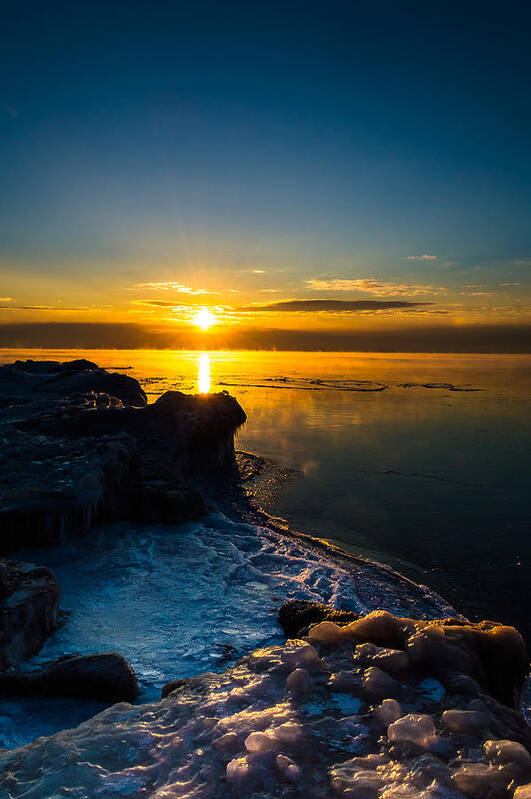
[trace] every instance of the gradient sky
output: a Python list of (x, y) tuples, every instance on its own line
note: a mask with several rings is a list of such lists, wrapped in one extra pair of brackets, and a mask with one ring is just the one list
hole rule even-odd
[[(141, 323), (153, 328), (189, 325), (198, 306), (210, 306), (219, 322), (246, 327), (342, 331), (402, 326), (484, 324), (528, 325), (531, 321), (531, 91), (531, 8), (528, 3), (325, 2), (133, 2), (24, 3), (4, 9), (0, 34), (0, 325), (25, 322)], [(322, 300), (305, 307), (294, 300)]]

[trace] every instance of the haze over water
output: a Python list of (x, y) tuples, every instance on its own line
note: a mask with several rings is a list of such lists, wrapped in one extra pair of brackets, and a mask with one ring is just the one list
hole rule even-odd
[(109, 369), (124, 370), (140, 380), (151, 401), (168, 389), (196, 392), (227, 390), (238, 398), (249, 418), (239, 435), (237, 446), (297, 471), (279, 484), (265, 485), (259, 500), (269, 512), (285, 517), (294, 527), (326, 539), (352, 551), (389, 564), (412, 578), (433, 587), (471, 619), (490, 618), (515, 624), (529, 638), (531, 631), (528, 620), (530, 543), (528, 509), (530, 422), (528, 399), (531, 393), (531, 356), (322, 353), (137, 351), (1, 350), (0, 360), (88, 358)]

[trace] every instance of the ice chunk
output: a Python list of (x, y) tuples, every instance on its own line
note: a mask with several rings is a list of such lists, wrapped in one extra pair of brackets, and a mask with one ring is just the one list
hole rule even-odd
[(331, 691), (341, 693), (347, 693), (358, 692), (362, 686), (359, 678), (353, 671), (344, 671), (340, 671), (333, 674), (327, 684), (327, 686)]
[(235, 753), (241, 749), (240, 738), (233, 732), (228, 732), (214, 740), (214, 746), (217, 751), (222, 754), (231, 753)]
[(320, 642), (324, 644), (333, 645), (345, 640), (343, 629), (333, 622), (328, 621), (324, 621), (309, 630), (308, 638), (312, 641)]
[(441, 719), (442, 723), (451, 731), (456, 733), (471, 734), (484, 730), (488, 727), (490, 719), (488, 715), (475, 710), (469, 710), (452, 709), (443, 712)]
[(226, 780), (228, 785), (237, 791), (242, 791), (245, 787), (249, 779), (250, 768), (249, 763), (246, 757), (234, 759), (226, 765)]
[(404, 670), (408, 667), (409, 660), (407, 654), (402, 650), (380, 647), (371, 643), (367, 643), (356, 646), (353, 655), (354, 663), (361, 666), (366, 666), (373, 665), (392, 672)]
[(299, 781), (302, 775), (302, 772), (295, 762), (285, 755), (279, 754), (276, 758), (276, 765), (284, 778), (291, 782), (295, 783)]
[(289, 674), (286, 681), (286, 690), (297, 693), (308, 693), (311, 689), (311, 680), (308, 671), (304, 668), (297, 668)]
[(320, 671), (324, 670), (325, 665), (319, 654), (315, 648), (309, 644), (296, 639), (292, 639), (287, 641), (283, 648), (281, 658), (284, 663), (294, 668), (300, 666), (310, 670)]
[(399, 719), (403, 715), (401, 707), (399, 703), (395, 699), (387, 698), (375, 709), (374, 714), (375, 718), (384, 726), (387, 727), (391, 724)]
[(408, 741), (424, 748), (428, 747), (436, 737), (436, 730), (433, 720), (430, 715), (422, 714), (408, 714), (389, 725), (387, 732), (389, 740), (393, 742)]
[(397, 618), (387, 611), (383, 610), (375, 610), (364, 617), (349, 624), (343, 628), (343, 634), (349, 637), (362, 638), (370, 639), (372, 641), (387, 641), (395, 639), (399, 633), (406, 627), (411, 620), (401, 619)]
[(501, 769), (493, 767), (481, 762), (468, 763), (459, 770), (454, 773), (451, 778), (454, 785), (468, 797), (472, 799), (486, 799), (486, 797), (493, 796), (505, 795), (505, 790), (510, 780), (510, 776)]
[(276, 741), (266, 732), (254, 731), (245, 739), (245, 747), (249, 753), (261, 753), (270, 750), (276, 746)]
[(302, 734), (302, 730), (301, 725), (290, 722), (285, 722), (274, 729), (272, 734), (277, 741), (284, 745), (295, 745), (300, 741)]
[(369, 697), (374, 698), (381, 699), (394, 696), (400, 691), (400, 683), (378, 667), (371, 667), (366, 669), (363, 675), (363, 685), (364, 691)]
[(498, 764), (511, 765), (523, 770), (531, 772), (531, 756), (525, 747), (521, 744), (517, 742), (509, 740), (489, 740), (484, 745), (484, 752), (491, 762)]

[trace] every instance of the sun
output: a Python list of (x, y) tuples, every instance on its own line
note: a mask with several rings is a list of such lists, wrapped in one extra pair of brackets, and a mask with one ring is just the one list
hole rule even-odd
[(214, 324), (216, 320), (210, 311), (206, 308), (201, 308), (193, 318), (193, 323), (199, 327), (203, 330), (206, 330)]

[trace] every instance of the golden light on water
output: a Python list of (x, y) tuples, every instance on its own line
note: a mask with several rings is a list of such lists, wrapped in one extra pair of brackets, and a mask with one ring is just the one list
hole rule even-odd
[(210, 376), (210, 359), (208, 353), (201, 353), (199, 357), (198, 366), (198, 391), (202, 394), (208, 394), (210, 390), (211, 379)]
[(197, 313), (193, 319), (194, 324), (200, 327), (201, 329), (206, 330), (216, 322), (215, 318), (211, 312), (206, 308), (201, 308)]

